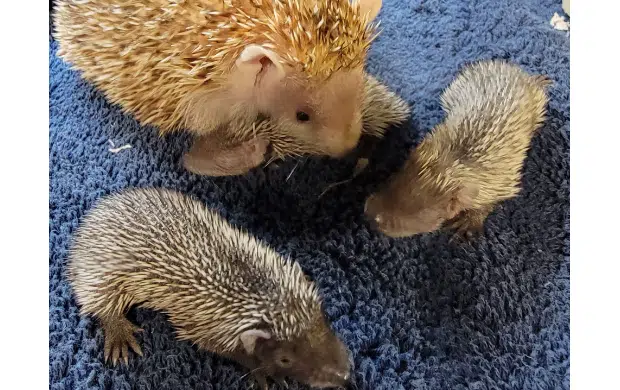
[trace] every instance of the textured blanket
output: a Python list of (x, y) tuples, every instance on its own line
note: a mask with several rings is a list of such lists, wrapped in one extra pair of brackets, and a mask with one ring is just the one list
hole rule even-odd
[[(51, 389), (175, 389), (245, 389), (250, 383), (239, 366), (177, 340), (164, 314), (142, 309), (133, 309), (130, 318), (146, 330), (139, 338), (145, 357), (131, 359), (129, 367), (112, 368), (103, 364), (103, 334), (96, 320), (81, 317), (63, 272), (69, 241), (81, 217), (101, 196), (129, 187), (163, 186), (194, 195), (283, 254), (290, 254), (320, 286), (329, 319), (354, 355), (356, 384), (359, 390), (426, 389), (569, 389), (569, 39), (565, 31), (554, 30), (549, 21), (555, 11), (561, 12), (561, 0), (385, 0), (379, 17), (384, 31), (373, 47), (367, 69), (413, 104), (413, 118), (401, 128), (394, 128), (379, 146), (366, 173), (319, 196), (328, 185), (350, 176), (354, 160), (308, 159), (284, 161), (233, 179), (199, 177), (186, 173), (177, 162), (189, 142), (185, 134), (159, 139), (154, 129), (140, 127), (133, 118), (121, 112), (54, 55), (58, 45), (50, 38), (49, 53), (50, 80), (49, 309), (49, 376)], [(534, 142), (525, 166), (522, 194), (502, 204), (488, 219), (484, 235), (470, 244), (451, 244), (445, 232), (404, 239), (388, 239), (370, 230), (362, 215), (364, 198), (404, 161), (406, 151), (442, 118), (439, 95), (460, 68), (471, 60), (503, 57), (524, 66), (528, 71), (546, 74), (555, 82), (550, 91), (549, 118)], [(304, 388), (291, 382), (291, 389)]]

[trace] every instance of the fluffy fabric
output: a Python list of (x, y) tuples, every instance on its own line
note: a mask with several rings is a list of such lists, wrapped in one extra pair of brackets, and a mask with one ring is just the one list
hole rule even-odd
[[(328, 316), (354, 355), (357, 389), (569, 389), (569, 41), (566, 32), (554, 30), (547, 21), (561, 8), (560, 0), (449, 0), (385, 0), (380, 16), (384, 32), (372, 48), (368, 69), (414, 105), (412, 121), (393, 131), (377, 150), (367, 170), (350, 183), (335, 187), (319, 198), (325, 186), (348, 177), (355, 163), (349, 160), (310, 159), (273, 164), (242, 177), (212, 179), (187, 174), (177, 162), (189, 142), (185, 134), (159, 139), (153, 128), (143, 128), (86, 83), (55, 56), (56, 45), (50, 38), (50, 171), (49, 348), (51, 389), (244, 389), (249, 383), (241, 367), (177, 340), (164, 314), (137, 308), (130, 317), (146, 331), (139, 337), (145, 356), (131, 359), (129, 367), (110, 368), (104, 365), (102, 330), (95, 319), (81, 317), (63, 272), (69, 241), (82, 216), (100, 196), (128, 187), (162, 186), (193, 194), (279, 251), (296, 259), (321, 288)], [(488, 219), (484, 236), (470, 244), (449, 244), (447, 234), (438, 233), (397, 240), (388, 239), (370, 230), (361, 213), (365, 197), (404, 161), (405, 155), (442, 116), (438, 96), (463, 64), (482, 58), (505, 58), (522, 65), (529, 71), (548, 75), (552, 80), (549, 117), (539, 136), (535, 138), (525, 168), (522, 195), (501, 205)], [(132, 145), (113, 154), (109, 140), (117, 146)]]

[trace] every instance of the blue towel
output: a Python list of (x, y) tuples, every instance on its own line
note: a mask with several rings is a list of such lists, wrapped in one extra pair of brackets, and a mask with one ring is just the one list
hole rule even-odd
[[(561, 12), (561, 0), (385, 0), (379, 17), (384, 31), (371, 50), (368, 70), (414, 105), (412, 119), (400, 128), (394, 128), (377, 150), (366, 173), (320, 196), (326, 186), (349, 176), (355, 161), (314, 158), (287, 161), (234, 178), (197, 177), (184, 171), (177, 162), (190, 141), (185, 134), (159, 138), (153, 128), (140, 126), (55, 56), (57, 45), (50, 37), (50, 157), (49, 361), (50, 390), (96, 389), (245, 389), (250, 382), (241, 367), (196, 348), (189, 343), (177, 341), (165, 315), (144, 309), (132, 309), (129, 317), (146, 330), (138, 339), (146, 356), (132, 359), (128, 368), (104, 366), (102, 330), (95, 319), (81, 316), (63, 272), (70, 239), (84, 213), (102, 196), (129, 187), (163, 186), (194, 195), (283, 254), (290, 254), (320, 286), (329, 320), (354, 354), (356, 386), (361, 390), (428, 389), (569, 389), (569, 39), (566, 32), (554, 30), (549, 21), (555, 11)], [(444, 232), (393, 241), (370, 230), (362, 215), (364, 198), (404, 161), (408, 148), (415, 146), (424, 134), (443, 118), (438, 96), (467, 61), (500, 57), (516, 62), (529, 71), (548, 75), (555, 82), (551, 89), (548, 121), (533, 142), (524, 170), (523, 191), (517, 198), (504, 203), (489, 217), (483, 237), (468, 245), (451, 244)], [(128, 144), (132, 147), (112, 154), (110, 141), (117, 147)], [(291, 382), (291, 389), (306, 388)]]

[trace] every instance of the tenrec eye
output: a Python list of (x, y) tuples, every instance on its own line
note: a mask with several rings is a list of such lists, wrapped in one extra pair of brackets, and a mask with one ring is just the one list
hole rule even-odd
[(310, 118), (308, 114), (302, 111), (298, 111), (296, 114), (296, 116), (297, 120), (301, 122), (305, 122), (310, 120)]

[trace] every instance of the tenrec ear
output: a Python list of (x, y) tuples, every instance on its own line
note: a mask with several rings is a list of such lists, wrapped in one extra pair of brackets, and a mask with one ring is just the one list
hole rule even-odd
[(361, 14), (368, 14), (368, 23), (374, 20), (378, 14), (382, 6), (382, 0), (353, 0), (353, 5), (358, 4), (360, 8)]
[(454, 217), (463, 211), (472, 208), (474, 204), (474, 200), (478, 195), (479, 190), (478, 186), (471, 184), (465, 184), (460, 186), (458, 190), (454, 193), (450, 201), (448, 208), (448, 220)]
[(249, 355), (253, 354), (255, 349), (256, 343), (258, 339), (267, 339), (271, 338), (271, 334), (267, 331), (256, 329), (249, 329), (240, 334), (239, 338), (245, 350)]
[(273, 69), (278, 77), (284, 77), (285, 72), (277, 54), (259, 45), (253, 44), (246, 46), (239, 56), (236, 61), (236, 67), (245, 74), (249, 76), (255, 77), (262, 71), (269, 69)]

